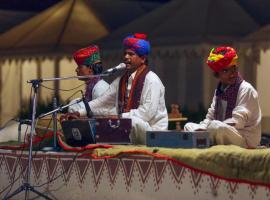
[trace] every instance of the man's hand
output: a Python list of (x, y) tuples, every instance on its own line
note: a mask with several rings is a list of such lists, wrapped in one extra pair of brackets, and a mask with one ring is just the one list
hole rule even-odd
[(107, 118), (114, 119), (118, 119), (121, 117), (118, 115), (109, 115), (103, 116), (99, 115), (95, 115), (95, 118)]
[(61, 116), (60, 119), (61, 122), (66, 120), (79, 119), (80, 117), (80, 116), (79, 112), (76, 112), (72, 113), (67, 113)]

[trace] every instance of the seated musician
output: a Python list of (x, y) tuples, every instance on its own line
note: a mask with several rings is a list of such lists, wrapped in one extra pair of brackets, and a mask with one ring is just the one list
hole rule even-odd
[[(97, 75), (102, 73), (103, 69), (101, 60), (100, 55), (99, 47), (96, 45), (91, 45), (91, 46), (84, 48), (80, 49), (73, 54), (74, 59), (77, 64), (76, 72), (78, 76)], [(79, 80), (84, 81), (86, 86), (85, 89), (85, 97), (87, 102), (91, 101), (91, 100), (95, 99), (104, 94), (104, 92), (108, 90), (109, 86), (109, 84), (100, 77), (90, 77), (88, 78), (79, 78)], [(74, 113), (74, 115), (70, 114), (61, 116), (61, 121), (65, 118), (76, 118), (78, 117), (78, 113)], [(78, 103), (72, 106), (75, 109), (80, 107)], [(76, 101), (78, 99), (74, 99), (71, 103)]]
[(237, 61), (238, 57), (235, 50), (230, 47), (220, 47), (211, 50), (210, 54), (207, 61), (208, 66), (213, 70), (215, 77), (219, 79), (219, 83), (215, 92), (211, 106), (208, 110), (206, 117), (206, 119), (199, 124), (191, 123), (187, 123), (184, 128), (186, 131), (207, 130), (214, 144), (225, 144), (223, 145), (232, 144), (247, 148), (254, 148), (259, 144), (261, 136), (261, 112), (258, 100), (258, 94), (251, 84), (242, 79), (237, 67)]
[[(165, 104), (164, 93), (165, 95), (165, 89), (161, 81), (157, 75), (148, 68), (147, 56), (150, 50), (150, 44), (146, 39), (146, 35), (142, 34), (135, 34), (126, 37), (123, 41), (124, 49), (124, 54), (123, 58), (126, 65), (126, 72), (121, 76), (116, 78), (111, 84), (108, 91), (102, 96), (94, 100), (89, 102), (90, 108), (94, 115), (106, 115), (117, 114), (121, 117), (126, 118), (130, 118), (132, 121), (132, 128), (130, 136), (132, 142), (136, 144), (146, 144), (146, 131), (155, 130), (166, 130), (168, 126), (168, 116)], [(69, 112), (79, 112), (80, 116), (86, 116), (86, 110), (82, 103), (80, 108), (74, 108), (70, 105)], [(112, 113), (113, 108), (116, 108), (114, 113)]]

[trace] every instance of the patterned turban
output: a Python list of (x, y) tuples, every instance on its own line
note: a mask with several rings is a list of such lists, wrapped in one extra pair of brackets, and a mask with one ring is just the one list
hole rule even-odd
[(148, 55), (150, 51), (150, 43), (146, 40), (147, 36), (144, 34), (135, 33), (135, 34), (127, 36), (123, 41), (123, 44), (126, 49), (132, 49), (134, 51), (140, 56)]
[(80, 49), (73, 54), (73, 57), (78, 66), (81, 65), (91, 65), (95, 63), (100, 62), (100, 58), (99, 47), (95, 45), (93, 45), (88, 47)]
[(223, 69), (230, 66), (236, 65), (238, 58), (236, 51), (231, 47), (220, 47), (216, 48), (213, 48), (211, 51), (206, 63), (207, 63), (210, 68), (215, 72), (218, 72)]

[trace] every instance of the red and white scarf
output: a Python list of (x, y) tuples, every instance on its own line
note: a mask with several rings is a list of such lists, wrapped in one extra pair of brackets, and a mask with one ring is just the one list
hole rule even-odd
[(132, 82), (130, 93), (127, 100), (126, 96), (127, 84), (127, 83), (129, 76), (128, 72), (125, 73), (121, 78), (119, 83), (118, 100), (118, 110), (119, 114), (126, 112), (128, 112), (132, 109), (137, 109), (140, 103), (140, 99), (146, 76), (149, 71), (148, 67), (144, 65), (137, 70), (134, 80)]

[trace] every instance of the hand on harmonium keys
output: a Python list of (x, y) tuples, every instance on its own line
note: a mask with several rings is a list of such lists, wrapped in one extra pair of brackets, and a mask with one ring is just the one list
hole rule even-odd
[(72, 113), (67, 113), (61, 116), (60, 119), (61, 122), (66, 120), (79, 119), (80, 119), (80, 115), (79, 112), (76, 112)]
[(98, 119), (99, 118), (105, 118), (114, 119), (118, 119), (122, 118), (118, 115), (97, 115), (93, 117)]

